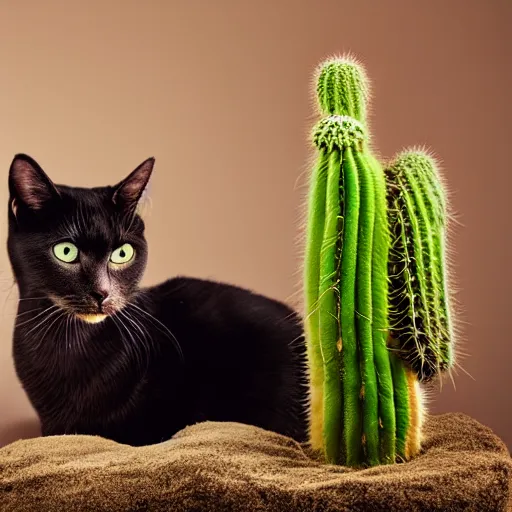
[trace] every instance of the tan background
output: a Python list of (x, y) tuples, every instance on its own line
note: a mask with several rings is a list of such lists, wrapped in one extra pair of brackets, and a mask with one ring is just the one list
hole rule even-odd
[[(378, 148), (387, 158), (405, 145), (428, 144), (444, 160), (447, 182), (453, 193), (453, 205), (463, 225), (454, 231), (455, 269), (463, 311), (464, 350), (472, 355), (462, 363), (475, 380), (462, 373), (456, 378), (457, 392), (449, 381), (431, 396), (433, 411), (464, 411), (492, 427), (512, 446), (512, 338), (509, 332), (512, 248), (510, 222), (511, 48), (512, 5), (511, 1), (463, 0), (326, 2), (318, 0), (206, 1), (132, 1), (0, 1), (0, 165), (4, 174), (1, 201), (6, 205), (7, 168), (14, 152), (27, 152), (36, 158), (57, 182), (86, 186), (115, 183), (149, 155), (157, 158), (152, 192), (153, 204), (148, 230), (151, 251), (146, 283), (155, 283), (178, 273), (211, 277), (237, 283), (283, 300), (296, 300), (298, 214), (305, 190), (303, 172), (309, 155), (308, 134), (312, 122), (309, 83), (314, 66), (327, 55), (351, 50), (365, 62), (374, 84), (373, 127)], [(37, 432), (37, 424), (12, 369), (10, 340), (16, 299), (5, 251), (1, 253), (0, 444)], [(5, 220), (1, 222), (2, 240), (6, 237)]]

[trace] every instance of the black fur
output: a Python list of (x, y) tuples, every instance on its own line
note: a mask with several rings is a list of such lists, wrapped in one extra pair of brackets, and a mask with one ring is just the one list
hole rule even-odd
[[(34, 160), (25, 155), (17, 155), (11, 165), (9, 177), (9, 225), (8, 252), (20, 293), (20, 299), (13, 340), (15, 369), (42, 423), (43, 435), (72, 434), (96, 434), (130, 445), (153, 444), (167, 439), (187, 425), (204, 420), (241, 422), (263, 427), (304, 441), (306, 437), (306, 396), (304, 340), (300, 320), (294, 311), (283, 304), (234, 286), (203, 280), (178, 277), (151, 288), (139, 289), (138, 284), (146, 267), (147, 251), (143, 220), (135, 211), (153, 169), (153, 159), (147, 160), (117, 186), (88, 189), (54, 185)], [(108, 261), (111, 252), (125, 243), (131, 243), (136, 254), (130, 264), (120, 268)], [(74, 243), (80, 251), (77, 262), (64, 263), (56, 258), (52, 248), (62, 241)], [(105, 313), (107, 318), (96, 324), (87, 323), (78, 316)]]

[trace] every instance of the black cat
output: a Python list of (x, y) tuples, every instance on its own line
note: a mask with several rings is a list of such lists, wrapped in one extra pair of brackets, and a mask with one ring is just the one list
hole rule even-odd
[(183, 427), (203, 420), (243, 422), (305, 441), (307, 428), (307, 401), (305, 349), (300, 317), (286, 305), (237, 287), (198, 279), (178, 277), (151, 288), (137, 287), (146, 266), (147, 252), (143, 221), (137, 210), (154, 166), (154, 158), (145, 161), (118, 185), (88, 189), (54, 185), (38, 164), (25, 154), (14, 157), (9, 174), (9, 222), (8, 253), (19, 289), (20, 298), (12, 345), (16, 372), (42, 423), (43, 436), (74, 433), (99, 435), (125, 444), (144, 445), (165, 441)]

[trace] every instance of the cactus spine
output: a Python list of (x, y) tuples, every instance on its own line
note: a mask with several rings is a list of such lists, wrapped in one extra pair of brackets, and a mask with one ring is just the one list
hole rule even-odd
[(444, 199), (435, 170), (426, 156), (410, 152), (400, 157), (385, 172), (369, 148), (365, 116), (367, 96), (367, 83), (363, 70), (349, 58), (327, 61), (318, 74), (317, 93), (321, 117), (313, 132), (313, 141), (319, 152), (309, 186), (304, 282), (305, 286), (305, 327), (309, 361), (311, 398), (310, 441), (313, 448), (322, 452), (327, 462), (357, 467), (393, 462), (411, 457), (420, 449), (421, 409), (418, 380), (425, 377), (426, 368), (439, 371), (446, 367), (451, 357), (449, 338), (450, 331), (443, 263), (443, 237)]

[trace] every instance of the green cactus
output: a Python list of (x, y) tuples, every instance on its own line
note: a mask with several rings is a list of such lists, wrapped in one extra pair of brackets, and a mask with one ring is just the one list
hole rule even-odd
[[(309, 361), (311, 398), (310, 439), (312, 448), (323, 452), (327, 462), (357, 467), (393, 462), (411, 457), (420, 449), (421, 408), (417, 376), (425, 376), (418, 371), (417, 360), (423, 361), (428, 368), (444, 369), (450, 360), (449, 323), (447, 297), (443, 266), (442, 223), (444, 212), (444, 200), (437, 176), (427, 156), (410, 153), (399, 158), (385, 173), (369, 148), (365, 117), (368, 86), (363, 69), (351, 59), (333, 59), (321, 66), (317, 82), (318, 101), (322, 117), (312, 133), (318, 155), (309, 186), (306, 249), (304, 267), (305, 325)], [(415, 256), (426, 251), (423, 264), (402, 271), (412, 249)], [(416, 310), (406, 301), (410, 294), (422, 293), (422, 308)], [(416, 345), (410, 342), (411, 332), (418, 338)], [(417, 168), (421, 168), (421, 178), (414, 178)], [(420, 328), (414, 329), (409, 324), (421, 322)]]
[(390, 317), (391, 335), (394, 341), (393, 346), (412, 369), (421, 381), (428, 381), (438, 373), (451, 367), (453, 363), (452, 333), (445, 261), (445, 232), (446, 202), (435, 160), (424, 152), (411, 150), (401, 153), (385, 171), (387, 181), (390, 230), (393, 236), (389, 260), (389, 270), (392, 292), (390, 296)]

